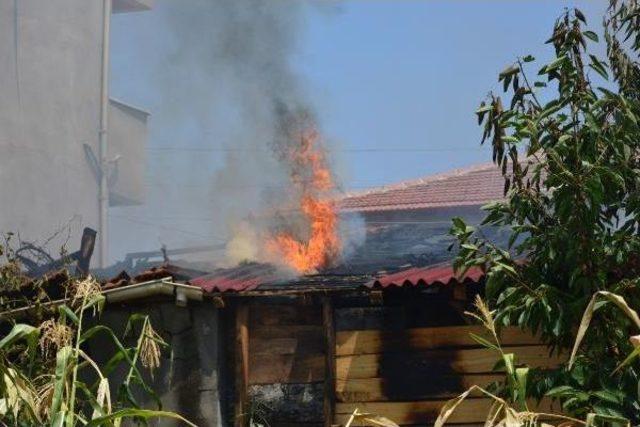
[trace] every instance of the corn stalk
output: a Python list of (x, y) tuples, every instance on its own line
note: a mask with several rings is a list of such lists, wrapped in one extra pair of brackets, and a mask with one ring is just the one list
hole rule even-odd
[[(190, 426), (196, 426), (176, 413), (161, 410), (159, 399), (155, 393), (144, 381), (138, 365), (151, 369), (157, 368), (160, 360), (160, 347), (167, 346), (153, 329), (147, 316), (135, 315), (131, 317), (128, 328), (136, 322), (143, 324), (134, 348), (127, 348), (110, 328), (99, 324), (86, 329), (83, 319), (102, 310), (104, 300), (95, 281), (77, 283), (78, 290), (70, 306), (62, 305), (54, 322), (65, 327), (57, 328), (50, 321), (44, 329), (25, 324), (15, 324), (7, 335), (0, 340), (0, 420), (7, 426), (40, 425), (56, 427), (96, 426), (119, 427), (125, 418), (143, 422), (153, 418), (172, 418)], [(116, 347), (116, 353), (107, 364), (101, 367), (82, 349), (83, 345), (100, 334), (107, 336)], [(118, 364), (124, 364), (129, 369), (126, 378), (120, 386), (114, 402), (109, 376)], [(134, 385), (138, 386), (155, 400), (158, 406), (156, 410), (141, 408), (134, 398)], [(33, 367), (38, 355), (41, 368), (45, 367), (45, 373), (35, 377)], [(56, 345), (55, 358), (48, 366), (44, 354)], [(82, 381), (90, 375), (98, 379), (93, 384)], [(73, 336), (69, 338), (62, 336), (67, 329), (73, 330)], [(26, 356), (28, 360), (26, 364), (20, 361)]]

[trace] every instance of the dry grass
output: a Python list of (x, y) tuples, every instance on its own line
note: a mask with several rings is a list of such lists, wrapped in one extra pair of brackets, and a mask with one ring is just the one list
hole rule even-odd
[(355, 425), (369, 425), (381, 427), (400, 427), (395, 422), (385, 417), (376, 414), (368, 413), (362, 413), (356, 408), (350, 417), (345, 426), (346, 427), (351, 427), (355, 423), (360, 423)]
[(161, 346), (166, 346), (166, 344), (161, 337), (153, 328), (150, 321), (146, 320), (144, 323), (140, 345), (140, 361), (143, 366), (148, 369), (152, 376), (155, 369), (156, 369), (160, 366)]
[(63, 347), (71, 344), (74, 332), (70, 327), (64, 324), (60, 323), (53, 319), (50, 319), (43, 322), (39, 327), (40, 331), (39, 346), (43, 356), (48, 359), (51, 357), (56, 355), (57, 351)]
[(97, 280), (91, 276), (88, 276), (86, 279), (79, 281), (74, 282), (71, 289), (71, 305), (75, 307), (82, 305), (84, 301), (87, 301), (96, 296), (102, 293), (101, 287)]

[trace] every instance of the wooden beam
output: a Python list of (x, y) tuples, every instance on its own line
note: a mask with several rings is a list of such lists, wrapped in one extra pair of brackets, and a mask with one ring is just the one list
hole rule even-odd
[[(458, 347), (481, 347), (471, 336), (471, 333), (481, 336), (488, 340), (492, 339), (484, 327), (478, 326), (449, 326), (445, 327), (412, 328), (399, 331), (364, 330), (339, 331), (336, 336), (337, 346), (336, 353), (340, 356), (359, 354), (371, 354), (387, 352), (411, 351)], [(508, 327), (501, 330), (500, 339), (502, 345), (534, 345), (542, 343), (539, 339), (514, 327)]]
[[(491, 373), (497, 360), (495, 350), (482, 348), (472, 349), (450, 349), (419, 351), (407, 351), (398, 353), (368, 354), (341, 356), (337, 357), (336, 363), (338, 379), (346, 380), (356, 378), (399, 378), (404, 375), (420, 378), (422, 374), (427, 378), (435, 372), (451, 374), (486, 373)], [(567, 359), (563, 356), (549, 355), (549, 349), (543, 345), (537, 346), (524, 346), (504, 347), (505, 352), (518, 354), (518, 361), (533, 367), (545, 368), (554, 368)]]
[(251, 305), (251, 310), (250, 323), (251, 327), (273, 327), (290, 326), (313, 325), (321, 326), (322, 322), (321, 315), (321, 309), (317, 306), (304, 306), (285, 304), (264, 304), (256, 303)]
[(239, 301), (236, 307), (235, 328), (235, 391), (236, 395), (235, 410), (235, 427), (243, 427), (248, 425), (248, 395), (247, 391), (249, 378), (249, 339), (248, 322), (249, 316), (247, 304), (243, 301)]
[(322, 310), (325, 350), (325, 370), (324, 393), (323, 411), (324, 427), (331, 427), (334, 422), (335, 407), (336, 375), (336, 357), (335, 353), (336, 345), (336, 335), (334, 321), (334, 314), (333, 305), (330, 297), (324, 297), (322, 300)]
[(324, 378), (325, 358), (323, 354), (275, 354), (262, 353), (258, 354), (250, 353), (249, 358), (250, 371), (248, 384), (252, 385), (257, 384), (292, 383), (300, 383), (321, 382)]
[(322, 341), (323, 333), (322, 325), (285, 325), (269, 326), (251, 325), (251, 335), (250, 339), (257, 339), (270, 340), (283, 338), (312, 339)]
[(484, 387), (493, 382), (505, 379), (503, 374), (463, 374), (447, 376), (435, 373), (431, 378), (420, 381), (408, 381), (392, 379), (379, 378), (348, 379), (337, 379), (336, 394), (337, 402), (345, 403), (356, 402), (372, 402), (454, 398), (472, 386), (477, 385)]

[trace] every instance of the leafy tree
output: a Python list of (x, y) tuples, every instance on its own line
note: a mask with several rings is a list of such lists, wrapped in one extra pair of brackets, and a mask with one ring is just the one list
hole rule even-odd
[[(454, 267), (463, 270), (479, 264), (487, 273), (486, 296), (500, 325), (516, 325), (536, 332), (558, 352), (571, 346), (583, 313), (594, 293), (604, 290), (622, 296), (631, 307), (640, 307), (640, 69), (637, 58), (640, 51), (640, 4), (635, 0), (611, 0), (603, 23), (606, 58), (597, 56), (592, 50), (600, 41), (597, 33), (587, 29), (586, 17), (578, 9), (568, 10), (556, 21), (549, 43), (555, 51), (555, 58), (532, 73), (535, 59), (529, 55), (521, 58), (498, 75), (508, 102), (491, 93), (476, 112), (483, 129), (482, 142), (492, 144), (493, 159), (505, 179), (505, 200), (485, 206), (487, 214), (483, 224), (507, 228), (511, 234), (508, 244), (501, 246), (484, 238), (480, 231), (455, 218), (451, 231), (460, 244)], [(528, 393), (561, 397), (564, 410), (577, 416), (593, 413), (626, 417), (635, 424), (640, 423), (640, 364), (634, 361), (616, 369), (634, 347), (628, 337), (640, 332), (624, 313), (616, 308), (610, 298), (595, 302), (592, 323), (582, 342), (580, 355), (570, 369), (566, 366), (554, 374), (541, 374), (528, 384)]]

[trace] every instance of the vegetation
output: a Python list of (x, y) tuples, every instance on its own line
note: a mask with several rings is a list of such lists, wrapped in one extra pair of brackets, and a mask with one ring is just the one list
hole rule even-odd
[[(161, 410), (160, 401), (154, 392), (144, 381), (140, 365), (151, 372), (159, 366), (161, 348), (167, 346), (152, 327), (147, 316), (135, 315), (130, 318), (124, 336), (138, 333), (133, 345), (127, 346), (106, 326), (95, 321), (105, 302), (98, 283), (91, 277), (81, 280), (74, 279), (64, 270), (53, 275), (55, 279), (53, 285), (50, 276), (37, 280), (28, 279), (22, 275), (19, 264), (9, 251), (3, 251), (8, 260), (0, 269), (0, 285), (3, 297), (0, 303), (4, 323), (0, 324), (0, 426), (25, 426), (46, 425), (54, 427), (93, 426), (119, 426), (126, 418), (143, 423), (149, 418), (166, 417), (177, 419), (188, 425), (194, 425), (177, 414)], [(100, 335), (105, 336), (112, 342), (116, 352), (104, 366), (99, 366), (85, 351), (88, 343)], [(8, 322), (7, 310), (26, 305), (31, 308), (28, 318), (33, 324), (22, 323), (12, 324)], [(142, 393), (149, 396), (158, 404), (158, 410), (142, 409), (136, 398)], [(52, 292), (64, 297), (67, 303), (48, 308), (43, 303), (50, 301)], [(109, 378), (119, 367), (121, 372), (124, 365), (124, 375), (115, 391)]]
[[(443, 406), (434, 427), (442, 427), (463, 401), (473, 393), (478, 393), (490, 398), (493, 402), (484, 424), (488, 427), (548, 426), (552, 423), (564, 426), (579, 426), (590, 427), (602, 424), (622, 425), (630, 427), (628, 419), (593, 412), (588, 414), (582, 420), (557, 413), (541, 412), (535, 408), (531, 410), (527, 397), (527, 387), (529, 376), (529, 367), (517, 367), (516, 355), (512, 353), (506, 353), (501, 346), (498, 330), (494, 316), (494, 312), (490, 311), (485, 302), (478, 296), (475, 304), (476, 312), (468, 314), (477, 319), (490, 333), (490, 341), (478, 336), (473, 336), (477, 341), (488, 348), (495, 350), (500, 355), (498, 366), (504, 369), (506, 379), (502, 393), (502, 398), (482, 387), (475, 385)], [(637, 313), (628, 307), (622, 298), (614, 298), (615, 303), (621, 307), (630, 317), (640, 322)], [(583, 317), (583, 321), (580, 326), (580, 331), (586, 331), (589, 325), (589, 320), (593, 314), (593, 307), (591, 303)], [(574, 351), (580, 346), (580, 338), (575, 342)], [(539, 406), (540, 402), (532, 402), (534, 406)], [(595, 301), (598, 294), (591, 300)]]
[[(505, 104), (499, 95), (490, 94), (477, 111), (479, 124), (483, 126), (483, 143), (491, 142), (494, 160), (505, 178), (505, 200), (489, 205), (483, 225), (503, 227), (510, 231), (509, 243), (502, 245), (490, 241), (477, 229), (455, 218), (451, 231), (460, 245), (455, 267), (461, 271), (479, 265), (487, 272), (486, 297), (497, 325), (517, 325), (536, 333), (556, 351), (568, 351), (579, 329), (580, 351), (561, 369), (554, 373), (526, 372), (527, 383), (504, 383), (495, 393), (524, 409), (524, 396), (549, 396), (561, 399), (563, 411), (581, 419), (597, 415), (626, 418), (634, 424), (640, 423), (640, 364), (635, 358), (639, 324), (629, 315), (631, 308), (640, 306), (640, 68), (637, 60), (640, 49), (640, 4), (635, 0), (611, 0), (605, 17), (603, 29), (606, 59), (592, 52), (600, 42), (598, 34), (588, 29), (586, 17), (578, 9), (568, 10), (558, 19), (548, 42), (555, 50), (555, 59), (539, 68), (537, 75), (531, 72), (535, 59), (529, 55), (519, 59), (498, 75), (509, 102)], [(589, 313), (590, 327), (578, 328), (585, 310)]]
[[(146, 316), (132, 316), (127, 327), (132, 328), (136, 323), (140, 323), (140, 332), (135, 346), (127, 349), (108, 327), (100, 324), (87, 328), (83, 325), (87, 318), (101, 310), (104, 300), (96, 280), (88, 279), (76, 282), (71, 305), (61, 305), (58, 309), (58, 316), (45, 321), (37, 327), (26, 324), (15, 324), (0, 342), (0, 423), (7, 426), (22, 426), (45, 425), (64, 427), (82, 426), (119, 426), (123, 419), (130, 418), (140, 421), (154, 417), (167, 417), (179, 419), (189, 425), (194, 425), (178, 415), (167, 411), (141, 409), (134, 396), (137, 388), (147, 393), (159, 402), (154, 392), (146, 385), (138, 368), (138, 363), (150, 370), (158, 367), (160, 347), (165, 345), (151, 326)], [(118, 350), (104, 367), (99, 367), (83, 349), (84, 345), (99, 334), (108, 336)], [(112, 403), (111, 385), (108, 377), (121, 362), (127, 366), (127, 372), (116, 393), (116, 401)]]

